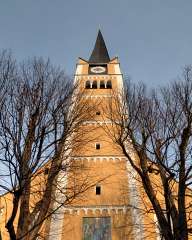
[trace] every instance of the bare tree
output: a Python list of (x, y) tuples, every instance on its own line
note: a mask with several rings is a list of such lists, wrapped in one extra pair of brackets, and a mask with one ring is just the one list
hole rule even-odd
[(16, 62), (12, 57), (11, 52), (7, 50), (4, 50), (0, 52), (0, 107), (2, 106), (5, 99), (7, 90), (9, 86), (9, 81), (16, 73)]
[[(2, 87), (6, 81), (10, 86), (4, 91), (5, 95), (2, 99), (1, 103), (0, 122), (0, 162), (1, 166), (0, 179), (0, 189), (10, 195), (12, 200), (12, 209), (6, 223), (6, 227), (9, 233), (10, 239), (36, 239), (44, 221), (48, 217), (58, 209), (52, 209), (52, 203), (55, 191), (59, 188), (58, 179), (58, 175), (62, 170), (65, 175), (70, 170), (72, 162), (70, 160), (72, 145), (74, 149), (78, 145), (83, 134), (80, 130), (79, 126), (88, 118), (90, 119), (90, 107), (82, 97), (82, 92), (79, 92), (79, 88), (73, 85), (62, 70), (51, 65), (50, 61), (45, 61), (41, 58), (27, 61), (20, 65), (16, 65), (15, 61), (8, 55), (3, 52), (1, 57), (0, 67), (4, 72), (0, 75)], [(59, 207), (69, 202), (88, 188), (88, 183), (84, 181), (80, 185), (78, 190), (72, 191), (61, 187), (60, 191), (65, 195), (65, 202), (60, 202)]]
[[(191, 225), (192, 203), (192, 192), (191, 188), (192, 182), (192, 161), (191, 157), (192, 141), (192, 67), (188, 66), (184, 69), (183, 78), (157, 91), (153, 90), (148, 93), (145, 86), (141, 84), (137, 86), (133, 85), (129, 82), (125, 85), (125, 89), (120, 93), (115, 93), (109, 106), (108, 116), (112, 121), (114, 127), (106, 130), (108, 133), (121, 148), (133, 169), (135, 170), (147, 197), (150, 202), (151, 209), (157, 217), (158, 225), (162, 238), (168, 240), (175, 239), (179, 240), (183, 239), (187, 240), (192, 231)], [(158, 185), (154, 182), (157, 178)]]

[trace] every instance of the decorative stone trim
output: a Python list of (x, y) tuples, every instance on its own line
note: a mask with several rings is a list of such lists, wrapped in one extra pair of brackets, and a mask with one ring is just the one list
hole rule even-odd
[(88, 213), (88, 211), (92, 213), (90, 214), (96, 214), (96, 212), (100, 214), (101, 214), (105, 211), (107, 214), (111, 214), (113, 213), (118, 214), (119, 212), (123, 212), (121, 213), (126, 214), (128, 210), (129, 210), (133, 207), (131, 206), (124, 205), (122, 206), (108, 206), (103, 205), (101, 206), (74, 206), (64, 207), (64, 214), (73, 214), (80, 215), (80, 211), (81, 212), (83, 211), (86, 216)]
[(111, 77), (122, 76), (122, 73), (113, 73), (109, 74), (101, 74), (97, 75), (93, 74), (95, 75), (85, 74), (75, 74), (74, 77), (77, 77), (82, 79), (83, 78), (91, 77), (94, 78), (96, 76), (102, 77), (106, 77), (110, 78)]
[(154, 212), (154, 219), (155, 227), (155, 231), (157, 236), (157, 240), (161, 240), (162, 239), (160, 235), (159, 226), (156, 214)]
[(85, 75), (87, 76), (82, 76), (80, 77), (76, 76), (76, 81), (93, 80), (91, 81), (96, 80), (106, 80), (104, 81), (109, 80), (114, 80), (118, 78), (115, 76), (103, 75), (95, 76)]
[(5, 210), (3, 206), (1, 209), (0, 207), (0, 216), (2, 216), (4, 212), (4, 211)]
[[(133, 227), (135, 238), (133, 239), (138, 240), (139, 240), (143, 239), (144, 235), (143, 222), (143, 217), (142, 212), (139, 208), (140, 205), (141, 207), (142, 201), (140, 197), (138, 188), (136, 180), (136, 174), (133, 170), (129, 161), (127, 161), (127, 174), (129, 186), (130, 195), (130, 204), (135, 206), (136, 207), (131, 209), (132, 215), (132, 220), (134, 225)], [(134, 159), (136, 159), (136, 156), (134, 151), (133, 146), (127, 144), (126, 147), (127, 149)]]
[(85, 121), (84, 120), (83, 125), (106, 125), (107, 124), (111, 125), (114, 123), (112, 121), (108, 120), (104, 121)]
[(125, 157), (115, 156), (81, 156), (79, 157), (72, 157), (73, 160), (83, 161), (94, 162), (102, 162), (104, 161), (111, 162), (109, 161), (114, 162), (126, 161), (126, 158)]
[(121, 124), (121, 122), (117, 120), (115, 121), (116, 120), (113, 121), (109, 120), (101, 121), (95, 120), (91, 120), (93, 121), (85, 121), (81, 124), (84, 125), (96, 125), (94, 126), (98, 125), (102, 126), (103, 125), (110, 125)]
[(95, 95), (85, 94), (81, 97), (87, 98), (91, 98), (92, 99), (97, 98), (95, 99), (100, 98), (98, 99), (107, 98), (112, 98), (112, 95), (110, 94), (103, 94)]
[[(62, 232), (61, 231), (63, 223), (63, 217), (58, 219), (54, 218), (54, 215), (51, 216), (50, 227), (48, 240), (52, 240), (52, 236), (54, 235), (54, 240), (61, 240), (62, 235), (61, 237)], [(65, 202), (65, 194), (62, 193), (59, 188), (56, 188), (55, 191), (54, 196), (55, 200), (53, 203), (53, 209), (57, 209), (57, 213), (61, 215), (61, 217), (64, 213), (63, 209), (59, 207), (61, 202)], [(67, 185), (67, 175), (63, 175), (62, 171), (61, 171), (58, 176), (57, 181), (57, 185), (58, 183), (61, 188), (65, 189)], [(71, 151), (71, 149), (66, 149), (68, 150), (64, 151), (63, 157), (65, 158), (65, 157), (67, 158)], [(70, 142), (72, 136), (69, 136), (70, 137), (66, 139)], [(57, 233), (56, 235), (54, 234)]]

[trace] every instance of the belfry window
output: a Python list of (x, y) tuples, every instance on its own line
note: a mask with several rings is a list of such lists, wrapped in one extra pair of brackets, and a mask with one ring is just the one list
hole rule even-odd
[(91, 87), (90, 81), (86, 81), (85, 87), (86, 89), (90, 89)]
[(107, 89), (112, 89), (112, 85), (111, 80), (108, 80), (107, 83)]
[(102, 79), (100, 82), (100, 89), (105, 89), (105, 83)]
[(93, 89), (97, 89), (97, 81), (93, 81), (92, 86)]

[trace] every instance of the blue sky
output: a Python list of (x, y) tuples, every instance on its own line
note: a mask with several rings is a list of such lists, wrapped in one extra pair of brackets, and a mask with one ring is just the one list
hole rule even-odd
[(94, 45), (98, 29), (100, 28), (102, 32), (111, 57), (119, 56), (123, 73), (130, 76), (134, 82), (143, 81), (151, 86), (156, 85), (165, 84), (174, 79), (180, 74), (184, 65), (192, 63), (192, 0), (94, 0), (69, 0), (0, 0), (0, 49), (9, 48), (19, 60), (29, 57), (36, 56), (50, 57), (51, 61), (62, 66), (69, 75), (74, 73), (76, 61), (78, 57), (88, 59)]

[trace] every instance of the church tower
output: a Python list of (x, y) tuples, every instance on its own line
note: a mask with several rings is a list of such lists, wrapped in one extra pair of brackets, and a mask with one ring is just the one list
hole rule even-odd
[(79, 57), (76, 69), (74, 81), (82, 91), (88, 105), (93, 107), (93, 113), (91, 117), (82, 123), (85, 137), (89, 139), (86, 143), (82, 141), (79, 148), (73, 150), (73, 154), (72, 159), (73, 163), (82, 166), (76, 172), (73, 181), (68, 176), (67, 185), (71, 185), (70, 181), (78, 184), (79, 180), (91, 183), (89, 188), (78, 198), (73, 202), (64, 208), (64, 217), (51, 222), (50, 233), (51, 239), (68, 240), (115, 240), (138, 239), (143, 239), (142, 219), (140, 218), (139, 207), (139, 200), (134, 176), (130, 172), (130, 168), (127, 161), (120, 148), (119, 149), (105, 129), (113, 129), (113, 124), (107, 116), (108, 106), (111, 105), (111, 111), (115, 111), (115, 104), (113, 104), (113, 94), (122, 91), (123, 87), (123, 78), (120, 68), (120, 64), (117, 57), (110, 59), (109, 54), (102, 35), (99, 30), (94, 48), (88, 61)]
[[(30, 231), (23, 235), (27, 239), (32, 236), (27, 235), (37, 227), (34, 220), (40, 218), (40, 205), (47, 215), (38, 233), (36, 239), (53, 240), (156, 240), (162, 239), (159, 229), (157, 218), (145, 191), (146, 187), (130, 165), (133, 161), (137, 166), (141, 165), (138, 155), (133, 146), (125, 129), (120, 128), (128, 123), (127, 104), (122, 101), (124, 92), (123, 79), (118, 58), (110, 58), (103, 36), (99, 30), (93, 50), (88, 61), (79, 57), (76, 67), (73, 94), (69, 101), (70, 105), (65, 116), (68, 123), (67, 135), (62, 146), (63, 154), (61, 158), (57, 156), (51, 160), (51, 165), (56, 158), (56, 165), (60, 171), (50, 191), (45, 187), (49, 173), (49, 162), (36, 172), (31, 176), (31, 191), (25, 192), (30, 203), (26, 209), (32, 213), (25, 220), (29, 227)], [(0, 239), (9, 239), (8, 233), (5, 226), (12, 211), (13, 195), (10, 191), (0, 196)], [(150, 175), (154, 191), (161, 206), (165, 206), (163, 186), (161, 186), (160, 175), (155, 163), (151, 169), (151, 163), (147, 169)], [(47, 191), (53, 195), (48, 205), (41, 205), (41, 198)], [(121, 147), (117, 143), (120, 137), (125, 137), (124, 146), (128, 153), (129, 161), (125, 156)], [(186, 203), (190, 205), (191, 189), (187, 188)], [(171, 183), (176, 193), (178, 184), (175, 180), (171, 178)], [(15, 230), (17, 227), (19, 214), (17, 213), (14, 224)], [(171, 201), (177, 201), (177, 195), (171, 197)], [(188, 223), (190, 227), (190, 207)], [(12, 193), (18, 193), (17, 187)], [(31, 225), (27, 223), (30, 218)], [(50, 195), (46, 194), (47, 200)]]

